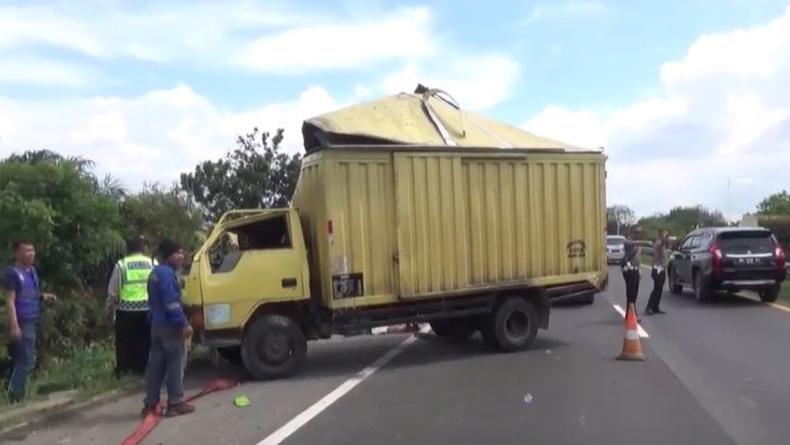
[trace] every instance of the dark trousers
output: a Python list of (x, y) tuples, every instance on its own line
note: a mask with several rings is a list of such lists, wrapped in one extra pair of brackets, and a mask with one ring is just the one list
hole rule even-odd
[(153, 327), (151, 333), (151, 346), (150, 357), (146, 374), (146, 396), (144, 403), (148, 406), (156, 406), (159, 402), (162, 383), (166, 385), (169, 406), (176, 405), (182, 401), (184, 391), (183, 386), (184, 370), (186, 363), (186, 341), (183, 337), (181, 330), (173, 328)]
[(659, 274), (655, 268), (652, 271), (652, 275), (654, 286), (652, 291), (647, 305), (647, 309), (658, 310), (660, 303), (663, 291), (664, 284), (666, 279), (666, 271), (662, 270)]
[(131, 374), (141, 375), (145, 373), (150, 349), (150, 325), (148, 317), (148, 311), (126, 311), (116, 310), (115, 329), (116, 375)]
[(20, 401), (25, 395), (25, 390), (28, 377), (35, 367), (36, 359), (36, 338), (38, 326), (38, 320), (24, 321), (18, 321), (22, 334), (22, 338), (17, 341), (13, 341), (9, 343), (9, 351), (13, 364), (12, 372), (9, 384), (9, 392), (13, 401)]
[(629, 270), (623, 272), (623, 276), (625, 281), (626, 289), (627, 304), (634, 303), (635, 305), (638, 295), (639, 291), (640, 277), (640, 273), (638, 269), (636, 270)]

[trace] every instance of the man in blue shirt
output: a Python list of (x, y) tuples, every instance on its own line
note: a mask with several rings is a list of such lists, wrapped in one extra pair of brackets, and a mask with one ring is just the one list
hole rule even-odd
[(165, 416), (177, 416), (194, 412), (195, 408), (183, 401), (183, 385), (184, 369), (186, 362), (187, 344), (193, 332), (184, 313), (181, 303), (181, 292), (176, 273), (180, 270), (185, 254), (183, 248), (175, 241), (165, 238), (159, 245), (160, 262), (150, 274), (147, 287), (151, 326), (151, 341), (150, 354), (146, 374), (147, 395), (144, 401), (143, 416), (155, 411), (160, 401), (161, 384), (166, 383), (168, 400)]
[(9, 398), (12, 403), (20, 402), (24, 399), (27, 380), (30, 373), (35, 368), (36, 354), (36, 338), (41, 307), (40, 300), (44, 299), (50, 301), (55, 300), (55, 296), (51, 294), (41, 294), (38, 275), (33, 265), (35, 258), (35, 249), (31, 241), (16, 241), (12, 243), (15, 259), (14, 265), (7, 267), (3, 276), (3, 285), (10, 336), (9, 348), (13, 363), (13, 368), (9, 386)]

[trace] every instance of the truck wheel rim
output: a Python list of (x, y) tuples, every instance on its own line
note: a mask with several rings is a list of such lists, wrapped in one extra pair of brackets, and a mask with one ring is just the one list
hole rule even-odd
[(505, 329), (509, 337), (516, 338), (525, 337), (529, 331), (529, 317), (525, 312), (519, 311), (512, 311), (505, 320)]
[(281, 333), (272, 333), (266, 336), (261, 349), (262, 356), (267, 361), (277, 363), (284, 361), (290, 355), (291, 351), (290, 343), (288, 337), (285, 333)]

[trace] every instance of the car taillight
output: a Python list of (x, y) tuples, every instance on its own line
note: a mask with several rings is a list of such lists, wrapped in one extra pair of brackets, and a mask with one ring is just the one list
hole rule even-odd
[(775, 248), (775, 252), (776, 265), (777, 271), (781, 272), (784, 270), (786, 262), (786, 258), (784, 250), (778, 242), (776, 242)]
[(716, 240), (710, 247), (709, 251), (710, 251), (712, 258), (712, 270), (714, 277), (720, 277), (723, 272), (723, 265), (722, 261), (723, 257), (722, 252)]

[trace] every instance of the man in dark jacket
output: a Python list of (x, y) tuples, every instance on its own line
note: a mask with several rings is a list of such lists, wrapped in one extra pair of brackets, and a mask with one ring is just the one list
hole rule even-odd
[(193, 332), (184, 313), (181, 303), (181, 291), (176, 274), (181, 268), (185, 254), (183, 248), (173, 240), (165, 239), (159, 245), (160, 264), (154, 268), (150, 275), (147, 288), (151, 327), (151, 342), (150, 353), (146, 375), (147, 394), (144, 403), (143, 416), (155, 410), (160, 401), (161, 384), (166, 383), (168, 398), (168, 403), (165, 412), (165, 416), (177, 416), (195, 412), (195, 407), (183, 401), (183, 381), (187, 350), (187, 344)]

